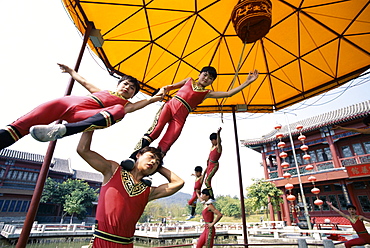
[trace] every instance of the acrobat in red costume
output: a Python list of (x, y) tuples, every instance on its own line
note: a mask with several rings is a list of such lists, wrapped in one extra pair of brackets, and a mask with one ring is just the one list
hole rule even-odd
[(368, 233), (363, 221), (360, 220), (359, 216), (357, 216), (353, 223), (352, 219), (350, 222), (353, 228), (357, 233), (359, 237), (354, 239), (348, 240), (350, 241), (345, 242), (345, 247), (348, 248), (355, 246), (361, 246), (366, 244), (370, 244), (370, 234)]
[(213, 222), (214, 218), (214, 213), (208, 209), (208, 207), (203, 209), (202, 214), (205, 224), (205, 228), (203, 232), (199, 238), (197, 243), (196, 248), (201, 248), (204, 246), (206, 246), (208, 248), (213, 247), (215, 232), (215, 226), (209, 227), (208, 224)]
[(189, 220), (195, 217), (196, 203), (198, 198), (198, 194), (200, 194), (201, 189), (203, 182), (204, 175), (202, 173), (203, 170), (201, 166), (196, 166), (194, 170), (196, 172), (193, 174), (196, 178), (195, 181), (193, 194), (191, 199), (188, 201), (188, 205), (192, 206), (191, 207), (191, 212), (189, 216), (186, 220)]
[(217, 171), (219, 167), (219, 163), (218, 161), (220, 157), (222, 152), (218, 152), (218, 151), (217, 147), (213, 147), (209, 155), (206, 172), (205, 184), (208, 189), (210, 189), (212, 188), (211, 183), (211, 181), (213, 177)]
[(205, 89), (197, 86), (193, 79), (190, 78), (180, 89), (174, 97), (164, 105), (159, 111), (154, 121), (152, 126), (145, 135), (144, 138), (148, 137), (150, 143), (158, 138), (164, 128), (167, 123), (168, 125), (167, 130), (158, 145), (162, 152), (166, 153), (177, 139), (181, 133), (187, 117), (191, 111), (199, 105), (204, 99), (210, 90)]
[(89, 247), (100, 248), (112, 248), (133, 247), (133, 238), (136, 224), (143, 212), (148, 202), (150, 191), (150, 187), (148, 187), (143, 183), (135, 184), (135, 183), (127, 171), (121, 169), (121, 167), (117, 167), (117, 169), (109, 181), (101, 187), (96, 216), (97, 224), (97, 228), (94, 233), (94, 237)]

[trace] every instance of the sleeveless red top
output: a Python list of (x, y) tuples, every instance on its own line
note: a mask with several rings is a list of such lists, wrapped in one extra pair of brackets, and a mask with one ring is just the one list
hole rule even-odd
[(206, 223), (209, 223), (213, 222), (214, 218), (214, 214), (213, 212), (208, 210), (208, 205), (207, 207), (203, 209), (202, 214), (203, 218)]
[(203, 102), (204, 99), (210, 90), (202, 88), (196, 86), (196, 84), (192, 78), (190, 78), (179, 90), (176, 94), (176, 97), (178, 97), (185, 101), (189, 106), (191, 109), (195, 109), (199, 104)]
[(219, 159), (221, 155), (221, 153), (219, 153), (217, 147), (213, 147), (209, 155), (209, 160), (214, 163), (217, 162), (218, 162)]

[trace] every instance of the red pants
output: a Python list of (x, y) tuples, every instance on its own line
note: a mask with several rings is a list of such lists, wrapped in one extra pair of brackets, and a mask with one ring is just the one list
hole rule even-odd
[(166, 153), (177, 139), (180, 135), (184, 125), (187, 117), (189, 114), (188, 110), (184, 107), (182, 103), (175, 99), (173, 99), (163, 105), (163, 106), (159, 111), (155, 120), (154, 119), (153, 127), (149, 129), (147, 133), (152, 140), (153, 141), (159, 137), (164, 128), (167, 123), (168, 127), (166, 131), (158, 145), (162, 152)]
[(206, 169), (206, 173), (205, 184), (207, 188), (210, 188), (211, 186), (211, 181), (213, 177), (217, 171), (219, 167), (219, 163), (208, 162), (207, 168)]
[(207, 246), (205, 247), (209, 248), (213, 247), (215, 233), (215, 229), (214, 227), (210, 228), (209, 229), (208, 224), (206, 224), (203, 232), (198, 240), (196, 247), (197, 248), (202, 248), (203, 246)]
[(196, 191), (194, 191), (192, 197), (188, 202), (188, 205), (195, 205), (198, 197), (197, 196)]
[(103, 108), (94, 100), (90, 97), (86, 96), (66, 96), (42, 104), (37, 107), (11, 124), (11, 126), (15, 127), (20, 133), (23, 136), (28, 134), (31, 126), (43, 124), (49, 124), (56, 120), (61, 119), (71, 123), (80, 121), (92, 116), (105, 110), (109, 112), (114, 118), (114, 122), (121, 119), (125, 116), (124, 105), (118, 104)]
[(345, 247), (348, 248), (355, 246), (361, 246), (366, 244), (370, 244), (370, 235), (368, 234), (360, 234), (358, 238), (352, 239), (344, 243)]

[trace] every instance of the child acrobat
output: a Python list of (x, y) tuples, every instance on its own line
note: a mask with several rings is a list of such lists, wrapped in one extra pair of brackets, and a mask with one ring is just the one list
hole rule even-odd
[(204, 176), (202, 173), (203, 170), (201, 166), (196, 166), (194, 170), (195, 172), (195, 173), (191, 175), (196, 177), (195, 180), (194, 189), (192, 197), (188, 202), (188, 206), (189, 204), (191, 207), (191, 212), (187, 219), (185, 220), (189, 220), (195, 217), (196, 204), (198, 199), (198, 194), (199, 196), (200, 192), (203, 182)]
[[(4, 128), (0, 130), (0, 150), (11, 145), (29, 133), (37, 140), (42, 142), (51, 141), (74, 134), (85, 131), (108, 127), (120, 121), (126, 114), (142, 108), (151, 103), (162, 100), (164, 91), (163, 88), (154, 96), (149, 99), (145, 99), (134, 103), (129, 102), (128, 99), (132, 98), (140, 89), (139, 81), (136, 78), (126, 75), (122, 77), (119, 81), (115, 92), (105, 90), (101, 90), (89, 82), (81, 76), (74, 70), (63, 64), (58, 64), (62, 72), (70, 73), (71, 77), (87, 89), (92, 94), (88, 96), (65, 96), (42, 104)], [(68, 122), (68, 124), (49, 124), (60, 119)]]

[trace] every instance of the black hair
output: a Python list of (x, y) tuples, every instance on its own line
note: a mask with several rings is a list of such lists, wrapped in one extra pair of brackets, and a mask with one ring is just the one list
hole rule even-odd
[(212, 133), (209, 138), (211, 139), (209, 140), (217, 140), (217, 133)]
[(350, 204), (348, 205), (347, 205), (346, 209), (349, 210), (347, 209), (352, 208), (356, 210), (358, 209), (354, 206), (355, 205)]
[(118, 83), (119, 85), (122, 81), (126, 80), (134, 84), (135, 90), (134, 96), (135, 95), (139, 92), (141, 88), (140, 89), (140, 84), (138, 80), (135, 78), (131, 76), (127, 75), (123, 75), (119, 80)]
[(203, 170), (201, 166), (196, 166), (194, 170), (197, 172), (202, 172)]
[(138, 154), (142, 155), (147, 152), (151, 152), (159, 162), (157, 169), (154, 173), (151, 174), (151, 175), (155, 173), (157, 170), (163, 166), (163, 159), (164, 155), (160, 149), (153, 147), (147, 146), (139, 150)]
[(201, 193), (210, 197), (210, 199), (214, 200), (214, 198), (211, 194), (209, 189), (206, 188), (202, 190)]
[(370, 124), (370, 115), (369, 115), (363, 119), (363, 123), (367, 126), (369, 126)]
[(217, 77), (217, 72), (215, 68), (210, 66), (205, 66), (207, 67), (203, 67), (201, 71), (200, 72), (200, 73), (205, 72), (207, 72), (213, 77), (214, 81)]

